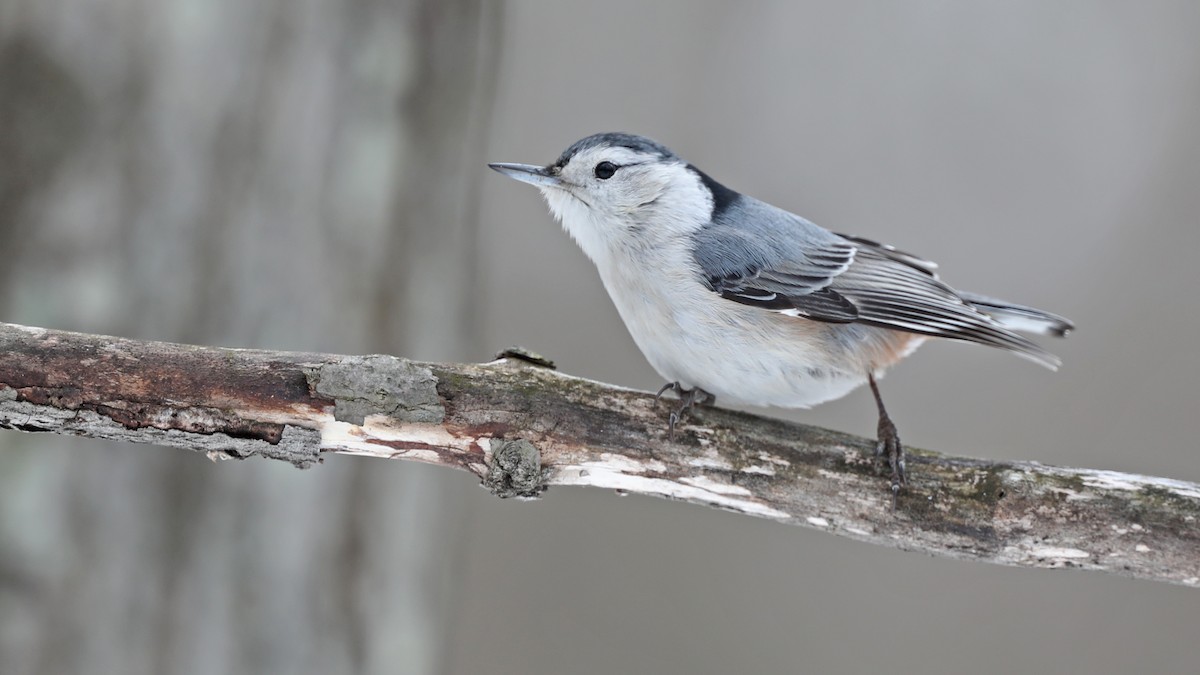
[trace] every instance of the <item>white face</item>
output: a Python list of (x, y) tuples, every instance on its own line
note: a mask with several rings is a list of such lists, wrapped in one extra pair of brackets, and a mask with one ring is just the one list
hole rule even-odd
[(565, 198), (581, 201), (592, 211), (606, 219), (625, 220), (636, 217), (638, 211), (660, 198), (670, 182), (674, 162), (667, 164), (655, 156), (648, 156), (623, 147), (592, 147), (579, 152), (564, 166), (557, 169), (557, 176), (562, 182), (561, 186), (540, 186), (556, 216), (561, 219), (567, 214), (560, 210)]
[(550, 173), (560, 182), (538, 185), (553, 214), (589, 257), (598, 264), (609, 258), (615, 249), (658, 245), (672, 237), (693, 231), (707, 221), (711, 213), (712, 200), (698, 178), (682, 161), (639, 152), (623, 147), (597, 146), (581, 150), (560, 168), (550, 167)]

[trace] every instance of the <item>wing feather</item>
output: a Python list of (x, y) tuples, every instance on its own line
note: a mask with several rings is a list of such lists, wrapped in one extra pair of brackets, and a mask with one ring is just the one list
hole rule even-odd
[[(1006, 349), (1052, 369), (1060, 363), (1057, 358), (1031, 341), (1015, 333), (983, 311), (1002, 302), (971, 295), (963, 296), (936, 277), (936, 264), (872, 240), (835, 234), (795, 215), (741, 195), (715, 221), (698, 232), (694, 256), (710, 287), (726, 299), (767, 310), (824, 322), (843, 323), (855, 322), (936, 337), (969, 341)], [(1004, 304), (1009, 313), (1038, 311), (1031, 308)]]

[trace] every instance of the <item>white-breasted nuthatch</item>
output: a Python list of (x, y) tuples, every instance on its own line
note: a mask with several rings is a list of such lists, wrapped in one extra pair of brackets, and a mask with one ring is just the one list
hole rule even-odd
[(880, 398), (876, 378), (930, 337), (963, 340), (1005, 349), (1054, 370), (1060, 360), (1012, 330), (1062, 337), (1074, 327), (1067, 319), (1036, 309), (953, 289), (937, 278), (934, 263), (865, 238), (832, 233), (801, 217), (725, 187), (657, 142), (633, 134), (601, 133), (576, 141), (550, 166), (502, 163), (489, 164), (494, 170), (538, 188), (558, 220), (596, 266), (605, 287), (632, 336), (649, 362), (669, 382), (658, 393), (673, 389), (682, 400), (668, 421), (671, 435), (680, 416), (694, 405), (723, 400), (757, 405), (803, 408), (843, 396), (865, 382), (870, 384), (879, 410), (878, 452), (888, 458), (894, 495), (905, 482), (903, 446)]

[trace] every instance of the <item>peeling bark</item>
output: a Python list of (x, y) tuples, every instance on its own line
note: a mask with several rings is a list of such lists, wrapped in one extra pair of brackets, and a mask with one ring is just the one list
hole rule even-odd
[(592, 485), (688, 501), (818, 529), (869, 542), (938, 555), (1028, 567), (1091, 569), (1200, 587), (1200, 484), (1112, 472), (1052, 467), (1030, 462), (995, 462), (910, 449), (910, 480), (894, 512), (869, 439), (718, 408), (699, 409), (677, 428), (675, 443), (666, 439), (665, 408), (656, 406), (653, 395), (564, 375), (511, 352), (488, 364), (421, 363), (390, 356), (346, 356), (184, 346), (0, 324), (0, 427), (30, 432), (47, 431), (190, 448), (217, 458), (269, 457), (307, 468), (329, 452), (421, 461), (470, 471), (500, 496), (536, 497), (547, 485)]

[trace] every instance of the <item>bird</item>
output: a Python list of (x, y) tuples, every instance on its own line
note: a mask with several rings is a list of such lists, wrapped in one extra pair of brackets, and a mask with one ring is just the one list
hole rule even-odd
[(537, 187), (555, 218), (590, 260), (631, 336), (651, 366), (667, 381), (655, 398), (673, 390), (680, 402), (668, 417), (668, 438), (673, 441), (676, 424), (695, 406), (721, 402), (803, 409), (842, 397), (865, 383), (870, 386), (878, 412), (876, 452), (890, 469), (891, 504), (907, 481), (904, 446), (883, 402), (877, 382), (887, 370), (930, 338), (965, 341), (1003, 349), (1054, 371), (1061, 365), (1058, 358), (1016, 331), (1062, 337), (1075, 328), (1070, 320), (1046, 311), (952, 288), (938, 277), (937, 264), (869, 238), (835, 233), (791, 212), (729, 188), (653, 139), (627, 133), (609, 132), (590, 135), (572, 144), (551, 164), (490, 163), (492, 170)]

